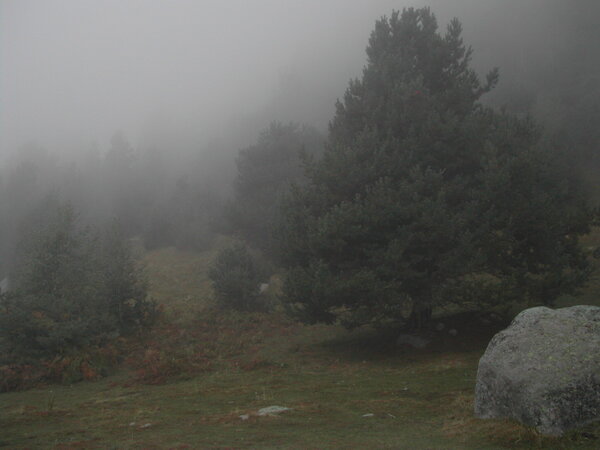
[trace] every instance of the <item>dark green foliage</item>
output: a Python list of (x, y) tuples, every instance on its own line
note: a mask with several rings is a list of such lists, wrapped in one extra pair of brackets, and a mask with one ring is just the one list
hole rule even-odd
[(217, 301), (223, 307), (246, 311), (259, 310), (262, 306), (259, 299), (260, 283), (264, 281), (266, 277), (260, 263), (248, 250), (246, 246), (241, 243), (237, 243), (220, 251), (209, 271), (209, 277), (212, 281)]
[(288, 190), (291, 184), (300, 182), (304, 179), (301, 163), (301, 154), (312, 155), (320, 153), (323, 139), (316, 130), (306, 126), (300, 127), (294, 124), (285, 125), (275, 122), (261, 133), (256, 145), (241, 150), (236, 161), (238, 172), (234, 187), (235, 197), (229, 208), (228, 217), (236, 231), (240, 231), (244, 237), (264, 249), (269, 249), (272, 245), (272, 227), (276, 216), (281, 195)]
[(132, 260), (127, 243), (115, 226), (102, 237), (94, 236), (91, 230), (81, 227), (73, 210), (68, 206), (59, 206), (53, 209), (52, 203), (29, 225), (18, 248), (18, 259), (11, 278), (13, 289), (0, 298), (0, 334), (6, 359), (14, 362), (27, 357), (52, 357), (69, 353), (79, 348), (101, 343), (110, 338), (148, 323), (154, 313), (153, 304), (146, 299), (146, 289)]
[(282, 260), (289, 270), (284, 289), (290, 308), (304, 320), (330, 322), (340, 318), (347, 326), (391, 322), (418, 326), (431, 316), (432, 309), (452, 303), (470, 307), (510, 302), (551, 303), (562, 293), (571, 291), (586, 278), (586, 263), (576, 238), (588, 229), (590, 215), (580, 190), (554, 149), (540, 144), (540, 132), (532, 122), (484, 108), (477, 100), (495, 85), (499, 73), (494, 69), (482, 85), (470, 65), (471, 50), (462, 43), (460, 22), (453, 20), (444, 35), (438, 33), (436, 19), (429, 9), (407, 9), (377, 22), (367, 49), (368, 60), (362, 79), (351, 82), (331, 124), (328, 146), (322, 159), (307, 166), (308, 185), (294, 188), (284, 204), (280, 229)]
[(183, 249), (204, 250), (208, 248), (218, 226), (218, 219), (222, 214), (222, 205), (220, 200), (209, 190), (192, 182), (185, 176), (179, 179), (168, 197), (155, 203), (153, 212), (146, 222), (142, 235), (146, 248), (151, 249), (169, 246), (173, 246)]
[(131, 247), (124, 235), (121, 226), (115, 221), (106, 231), (101, 240), (101, 250), (98, 268), (100, 270), (101, 284), (105, 292), (103, 296), (108, 300), (108, 312), (111, 322), (116, 322), (119, 333), (131, 331), (141, 326), (149, 324), (156, 314), (155, 305), (147, 299), (147, 286), (141, 270), (137, 266), (132, 256)]

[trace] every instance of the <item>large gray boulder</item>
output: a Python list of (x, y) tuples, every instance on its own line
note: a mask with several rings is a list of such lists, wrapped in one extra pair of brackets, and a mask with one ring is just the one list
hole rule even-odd
[(520, 313), (507, 328), (494, 336), (479, 363), (475, 393), (475, 415), (480, 418), (512, 418), (535, 428), (544, 435), (560, 435), (567, 430), (600, 419), (600, 308), (592, 306), (575, 306), (554, 310), (544, 307), (531, 308)]

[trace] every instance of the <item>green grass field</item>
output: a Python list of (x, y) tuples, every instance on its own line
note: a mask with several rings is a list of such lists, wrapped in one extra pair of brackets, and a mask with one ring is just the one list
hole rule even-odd
[[(279, 313), (230, 314), (215, 309), (206, 270), (216, 250), (194, 254), (169, 248), (146, 253), (143, 260), (153, 296), (165, 307), (162, 321), (139, 342), (129, 342), (130, 356), (115, 373), (98, 381), (48, 386), (25, 391), (0, 394), (0, 445), (9, 448), (113, 448), (117, 449), (250, 448), (294, 448), (497, 449), (508, 448), (591, 449), (600, 447), (600, 424), (557, 438), (546, 438), (514, 422), (502, 420), (478, 420), (473, 417), (473, 393), (478, 361), (492, 335), (499, 330), (465, 316), (455, 318), (459, 336), (439, 335), (426, 350), (418, 350), (396, 346), (392, 338), (366, 330), (350, 332), (335, 326), (306, 326), (295, 323)], [(600, 287), (596, 276), (580, 298), (597, 304)], [(285, 406), (292, 410), (277, 416), (257, 417), (258, 409), (273, 405)], [(600, 244), (597, 234), (586, 240), (586, 245)], [(222, 238), (215, 248), (227, 244)]]

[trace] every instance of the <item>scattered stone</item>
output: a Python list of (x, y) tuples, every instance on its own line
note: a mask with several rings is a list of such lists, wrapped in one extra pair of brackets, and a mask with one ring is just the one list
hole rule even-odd
[(261, 283), (259, 286), (259, 293), (262, 294), (268, 290), (269, 286), (269, 284), (267, 283)]
[(542, 434), (558, 436), (568, 430), (600, 419), (600, 318), (600, 307), (590, 306), (576, 306), (554, 310), (544, 307), (538, 307), (525, 310), (516, 317), (509, 327), (494, 336), (479, 363), (475, 393), (475, 415), (480, 418), (512, 418), (537, 429)]
[(396, 341), (396, 345), (400, 346), (403, 345), (408, 345), (414, 348), (419, 349), (425, 348), (429, 344), (429, 340), (423, 337), (414, 335), (406, 334), (402, 334), (397, 337)]
[(146, 423), (142, 425), (138, 428), (143, 429), (148, 428), (152, 426), (152, 424), (150, 423)]
[(276, 405), (272, 406), (271, 406), (260, 409), (257, 414), (260, 416), (275, 415), (292, 410), (290, 408), (279, 406), (274, 406)]
[(9, 289), (10, 282), (8, 277), (4, 277), (0, 282), (0, 292), (7, 292)]
[(130, 425), (128, 426), (132, 427), (136, 425), (136, 422), (132, 422), (128, 424)]
[(249, 420), (250, 416), (249, 414), (242, 414), (244, 415), (240, 415), (239, 418), (243, 421)]
[(364, 418), (368, 418), (373, 417), (376, 415), (372, 413), (366, 413), (368, 414), (363, 414), (362, 417)]
[(458, 331), (457, 330), (453, 328), (454, 329), (450, 329), (448, 332), (449, 335), (454, 337), (458, 335)]
[(443, 331), (445, 328), (445, 324), (441, 322), (440, 322), (435, 325), (435, 330), (439, 332)]

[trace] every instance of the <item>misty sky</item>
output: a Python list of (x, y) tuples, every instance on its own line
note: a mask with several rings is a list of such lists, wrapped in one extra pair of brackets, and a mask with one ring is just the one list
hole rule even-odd
[[(115, 130), (122, 129), (135, 141), (143, 130), (158, 120), (207, 140), (226, 134), (229, 122), (237, 117), (274, 113), (282, 116), (269, 119), (305, 121), (323, 129), (334, 112), (334, 100), (342, 95), (349, 78), (358, 76), (365, 61), (364, 49), (376, 19), (404, 6), (430, 4), (443, 25), (452, 15), (461, 18), (465, 26), (465, 39), (477, 49), (492, 42), (490, 37), (473, 42), (469, 36), (485, 36), (488, 28), (495, 28), (494, 40), (505, 39), (508, 46), (517, 44), (510, 28), (523, 21), (522, 10), (506, 7), (524, 3), (514, 0), (402, 1), (380, 0), (161, 0), (0, 0), (0, 158), (27, 141), (34, 140), (53, 151), (96, 143), (104, 148)], [(550, 37), (535, 31), (546, 24), (536, 12), (529, 37), (532, 42), (547, 42)], [(542, 5), (544, 0), (523, 0), (532, 8)], [(482, 61), (488, 66), (498, 65), (488, 53)], [(277, 102), (291, 103), (278, 109)]]
[(198, 1), (74, 0), (3, 0), (0, 4), (0, 38), (1, 149), (10, 151), (23, 141), (34, 138), (45, 145), (56, 145), (67, 139), (107, 141), (116, 129), (122, 128), (134, 134), (147, 118), (157, 114), (175, 120), (193, 121), (200, 129), (210, 130), (231, 115), (251, 113), (271, 100), (283, 77), (298, 70), (307, 78), (323, 77), (324, 83), (336, 66), (335, 53), (340, 53), (339, 65), (348, 64), (349, 55), (358, 54), (358, 67), (349, 67), (345, 79), (360, 69), (363, 50), (373, 21), (394, 2), (301, 1), (261, 0)]

